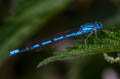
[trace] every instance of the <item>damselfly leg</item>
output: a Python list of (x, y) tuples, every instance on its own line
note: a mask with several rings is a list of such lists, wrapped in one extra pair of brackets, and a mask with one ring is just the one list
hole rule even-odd
[(97, 29), (95, 31), (94, 29), (95, 33), (96, 40), (103, 42), (103, 41), (98, 38)]
[(85, 43), (85, 48), (87, 53), (88, 53), (87, 42), (88, 38), (91, 36), (93, 36), (91, 35), (95, 32), (91, 31), (89, 35), (88, 35), (84, 41)]
[(84, 41), (85, 42), (85, 46), (86, 52), (88, 52), (87, 43), (88, 38), (93, 35), (94, 31), (95, 33), (96, 40), (101, 41), (98, 37), (97, 33), (97, 29), (96, 29), (92, 31), (91, 31), (89, 35), (88, 35)]

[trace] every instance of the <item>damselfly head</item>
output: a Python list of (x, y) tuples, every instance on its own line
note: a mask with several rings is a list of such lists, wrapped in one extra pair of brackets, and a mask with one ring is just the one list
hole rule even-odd
[(97, 21), (95, 23), (96, 28), (98, 29), (102, 29), (102, 23)]

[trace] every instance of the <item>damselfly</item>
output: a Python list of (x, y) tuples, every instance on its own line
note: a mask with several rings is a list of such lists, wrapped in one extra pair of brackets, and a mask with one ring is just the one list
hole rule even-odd
[(59, 36), (54, 37), (51, 39), (44, 41), (40, 43), (35, 44), (29, 47), (27, 47), (23, 49), (17, 49), (10, 52), (9, 55), (10, 56), (23, 52), (29, 51), (34, 49), (39, 48), (43, 46), (45, 46), (52, 43), (62, 40), (68, 38), (81, 35), (89, 33), (89, 34), (84, 41), (85, 41), (85, 46), (87, 51), (87, 43), (86, 42), (89, 37), (94, 33), (95, 33), (96, 37), (96, 39), (98, 39), (97, 36), (97, 30), (103, 29), (102, 28), (102, 24), (101, 23), (96, 21), (95, 24), (90, 24), (80, 25), (82, 26), (71, 33), (69, 33)]

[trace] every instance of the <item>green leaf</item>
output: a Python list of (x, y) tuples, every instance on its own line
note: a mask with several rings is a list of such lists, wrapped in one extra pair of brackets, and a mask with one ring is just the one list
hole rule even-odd
[(78, 41), (78, 45), (68, 49), (69, 50), (61, 52), (57, 51), (57, 53), (58, 55), (50, 57), (45, 59), (37, 65), (37, 69), (38, 68), (51, 62), (58, 60), (63, 60), (71, 58), (71, 57), (82, 56), (97, 54), (107, 53), (114, 52), (119, 52), (120, 50), (120, 33), (119, 29), (112, 28), (108, 30), (104, 30), (103, 33), (101, 33), (99, 37), (100, 37), (101, 41), (98, 41), (98, 43), (94, 42), (96, 41), (95, 38), (94, 36), (94, 38), (90, 38), (88, 41), (87, 47), (88, 49), (88, 51), (86, 51), (86, 48), (84, 44), (84, 41), (76, 40)]

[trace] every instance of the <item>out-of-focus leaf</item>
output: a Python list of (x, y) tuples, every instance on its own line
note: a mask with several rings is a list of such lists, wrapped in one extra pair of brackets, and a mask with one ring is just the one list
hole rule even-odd
[(37, 1), (31, 0), (21, 0), (16, 9), (16, 10), (15, 14), (8, 18), (8, 20), (4, 26), (5, 27), (1, 29), (0, 34), (1, 38), (0, 39), (0, 64), (3, 63), (3, 62), (8, 56), (9, 51), (14, 48), (15, 48), (21, 44), (32, 35), (34, 35), (36, 31), (42, 27), (50, 18), (62, 10), (69, 5), (72, 1), (73, 0), (35, 0)]

